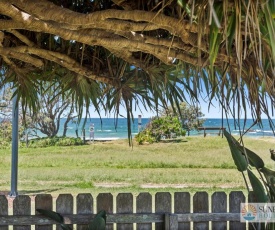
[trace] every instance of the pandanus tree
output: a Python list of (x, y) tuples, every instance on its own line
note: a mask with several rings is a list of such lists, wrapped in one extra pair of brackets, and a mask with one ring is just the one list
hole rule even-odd
[(207, 97), (210, 104), (215, 97), (226, 111), (237, 117), (250, 111), (255, 121), (260, 121), (263, 112), (269, 117), (273, 111), (275, 90), (274, 86), (275, 72), (275, 4), (273, 0), (222, 0), (185, 1), (181, 0), (71, 0), (67, 1), (59, 0), (0, 0), (0, 65), (5, 73), (1, 79), (1, 85), (12, 82), (24, 108), (28, 107), (35, 111), (37, 102), (37, 84), (49, 80), (47, 73), (51, 72), (54, 76), (63, 71), (59, 76), (61, 92), (71, 97), (81, 117), (83, 109), (93, 104), (99, 113), (102, 105), (106, 112), (115, 111), (119, 115), (119, 108), (122, 104), (127, 110), (128, 121), (132, 118), (132, 112), (142, 104), (148, 109), (157, 110), (161, 106), (175, 105), (175, 109), (179, 108), (179, 102), (185, 100), (188, 94), (196, 101), (202, 93)]

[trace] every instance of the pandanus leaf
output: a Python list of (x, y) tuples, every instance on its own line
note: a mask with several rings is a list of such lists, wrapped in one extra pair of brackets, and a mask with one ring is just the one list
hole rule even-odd
[[(210, 27), (209, 40), (209, 58), (211, 70), (211, 74), (213, 74), (212, 70), (213, 72), (214, 63), (218, 55), (219, 49), (220, 48), (219, 44), (220, 44), (222, 39), (223, 39), (221, 32), (220, 34), (220, 29), (215, 22), (215, 20), (214, 19)], [(217, 20), (221, 23), (223, 15), (222, 4), (218, 3), (219, 4), (214, 4), (214, 11), (217, 16)]]
[[(243, 156), (247, 156), (249, 164), (254, 167), (258, 169), (260, 169), (264, 167), (264, 163), (262, 159), (255, 153), (251, 150), (241, 145), (240, 144), (233, 136), (228, 133), (231, 138), (231, 142), (232, 140), (233, 145), (237, 147)], [(246, 155), (245, 153), (246, 151)], [(226, 134), (225, 135), (226, 137)]]
[[(275, 59), (275, 45), (274, 41), (275, 33), (275, 22), (274, 17), (275, 13), (274, 6), (274, 1), (270, 1), (269, 0), (270, 4), (262, 4), (262, 6), (265, 18), (268, 31), (266, 38), (268, 39), (270, 47), (272, 52), (273, 60)], [(269, 36), (269, 40), (268, 38)]]
[(271, 191), (275, 196), (275, 171), (269, 169), (265, 167), (261, 168), (260, 170), (264, 175), (266, 179), (268, 187), (269, 187)]
[(96, 214), (94, 219), (93, 220), (88, 226), (88, 230), (105, 230), (106, 228), (106, 212), (103, 210), (102, 210)]
[(238, 171), (242, 172), (246, 170), (248, 166), (248, 163), (245, 157), (242, 153), (240, 149), (240, 144), (236, 141), (234, 137), (232, 137), (226, 130), (224, 130), (224, 136), (225, 136), (227, 140), (231, 151), (232, 157), (236, 166), (237, 166)]
[(64, 220), (63, 216), (59, 213), (53, 211), (41, 209), (36, 209), (38, 212), (44, 215), (49, 218), (54, 220), (59, 223), (60, 223), (61, 228), (64, 230), (71, 230), (71, 229), (68, 225), (64, 224)]
[(54, 220), (59, 223), (64, 223), (64, 219), (62, 215), (56, 212), (48, 210), (40, 209), (36, 209), (38, 212), (46, 216), (46, 217), (50, 217), (49, 218)]
[(257, 199), (257, 202), (264, 203), (268, 201), (268, 197), (264, 188), (263, 184), (261, 182), (250, 169), (247, 169), (249, 180), (250, 178), (250, 182), (253, 189), (253, 191)]
[(236, 13), (235, 11), (231, 13), (233, 14), (229, 16), (228, 15), (228, 19), (229, 23), (228, 21), (227, 32), (227, 49), (230, 56), (232, 49), (233, 46), (232, 45), (234, 40), (236, 27)]
[[(250, 150), (244, 147), (249, 161), (249, 164), (254, 167), (258, 169), (260, 169), (264, 167), (264, 163), (263, 161), (257, 154)], [(241, 148), (243, 148), (242, 146)]]

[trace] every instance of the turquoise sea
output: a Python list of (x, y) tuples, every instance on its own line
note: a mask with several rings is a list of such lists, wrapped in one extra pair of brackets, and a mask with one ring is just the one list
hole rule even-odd
[[(120, 118), (116, 119), (112, 118), (88, 118), (84, 127), (85, 131), (85, 137), (88, 138), (90, 137), (90, 127), (93, 126), (94, 128), (94, 139), (114, 139), (127, 138), (127, 120), (124, 118)], [(263, 127), (256, 126), (250, 127), (253, 123), (253, 119), (246, 119), (246, 124), (244, 127), (244, 120), (240, 120), (240, 124), (241, 130), (246, 130), (250, 128), (249, 132), (247, 132), (247, 136), (257, 137), (270, 136), (270, 137), (274, 136), (273, 132), (271, 128), (267, 119), (263, 120)], [(67, 136), (76, 137), (76, 130), (78, 130), (79, 136), (82, 137), (83, 124), (84, 118), (78, 128), (75, 124), (71, 123), (68, 126)], [(230, 130), (233, 135), (239, 135), (239, 127), (235, 124), (233, 119), (223, 120), (223, 125), (227, 130), (231, 129)], [(211, 119), (209, 118), (205, 120), (203, 127), (222, 127), (222, 119)], [(138, 119), (136, 118), (132, 124), (132, 132), (133, 138), (138, 132)], [(144, 128), (151, 118), (141, 118), (141, 127)], [(203, 131), (198, 132), (196, 131), (191, 131), (189, 135), (202, 135)], [(211, 134), (211, 131), (207, 131), (208, 135), (216, 135), (217, 131), (215, 131)], [(62, 135), (63, 129), (60, 129), (59, 135)]]

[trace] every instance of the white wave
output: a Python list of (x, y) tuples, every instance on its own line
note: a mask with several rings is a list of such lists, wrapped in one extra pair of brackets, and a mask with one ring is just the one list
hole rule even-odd
[(107, 130), (106, 130), (99, 129), (95, 131), (99, 132), (112, 132), (114, 130)]
[(262, 131), (265, 133), (273, 133), (273, 131), (269, 130), (271, 131)]

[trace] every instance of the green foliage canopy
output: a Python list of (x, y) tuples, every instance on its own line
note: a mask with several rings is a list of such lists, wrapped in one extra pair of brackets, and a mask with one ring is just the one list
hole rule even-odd
[(197, 106), (193, 105), (190, 105), (185, 102), (181, 102), (180, 104), (179, 102), (179, 109), (177, 110), (174, 109), (174, 107), (169, 107), (163, 111), (162, 111), (161, 115), (164, 116), (175, 116), (180, 118), (182, 124), (182, 128), (183, 128), (189, 132), (191, 130), (196, 130), (203, 125), (203, 124), (205, 120), (202, 117), (205, 115), (201, 112), (201, 108)]

